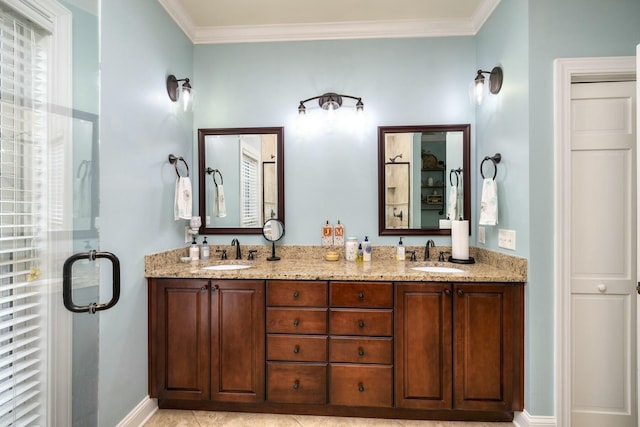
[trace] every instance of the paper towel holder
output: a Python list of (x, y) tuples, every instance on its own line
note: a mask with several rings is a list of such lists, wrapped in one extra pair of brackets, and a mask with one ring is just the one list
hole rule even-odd
[(473, 264), (475, 263), (475, 259), (472, 257), (467, 258), (469, 259), (456, 259), (449, 255), (448, 262), (462, 264)]

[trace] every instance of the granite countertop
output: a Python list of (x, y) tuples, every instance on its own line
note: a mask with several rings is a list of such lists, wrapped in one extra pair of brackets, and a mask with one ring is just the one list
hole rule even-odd
[[(278, 247), (276, 255), (282, 258), (278, 261), (266, 261), (272, 248), (263, 246), (243, 247), (243, 260), (235, 260), (235, 248), (223, 246), (229, 255), (229, 260), (220, 260), (215, 245), (210, 249), (213, 257), (208, 260), (181, 262), (180, 258), (188, 255), (188, 249), (182, 248), (145, 257), (145, 277), (152, 278), (249, 279), (314, 280), (402, 281), (490, 282), (505, 282), (522, 283), (527, 281), (527, 259), (477, 248), (470, 248), (470, 254), (477, 262), (473, 264), (458, 264), (434, 261), (440, 251), (446, 252), (451, 248), (441, 247), (432, 249), (432, 261), (423, 261), (425, 249), (408, 247), (407, 250), (416, 250), (418, 261), (409, 261), (409, 255), (404, 262), (393, 259), (393, 247), (376, 247), (371, 262), (357, 262), (345, 261), (342, 248), (329, 248), (339, 252), (341, 258), (337, 261), (325, 261), (324, 255), (328, 249), (316, 246), (288, 246)], [(440, 273), (416, 271), (411, 267), (427, 265), (453, 267), (464, 271), (453, 273)], [(203, 267), (221, 264), (236, 264), (251, 265), (250, 268), (220, 271), (203, 269)], [(248, 249), (257, 249), (256, 260), (248, 261), (246, 254)]]

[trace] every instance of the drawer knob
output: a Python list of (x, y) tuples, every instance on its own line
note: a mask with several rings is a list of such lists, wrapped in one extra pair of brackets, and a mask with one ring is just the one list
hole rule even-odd
[(362, 383), (359, 383), (358, 387), (358, 391), (360, 392), (364, 392), (365, 391), (364, 387)]
[(298, 354), (300, 350), (300, 349), (298, 345), (296, 345), (293, 350), (293, 353)]
[(363, 348), (359, 348), (358, 351), (358, 355), (360, 356), (364, 356), (364, 352)]
[(358, 325), (360, 328), (364, 328), (365, 325), (363, 321), (361, 319), (358, 323)]
[(294, 319), (293, 324), (294, 328), (295, 327), (299, 326), (299, 319)]
[(294, 384), (293, 385), (293, 389), (297, 390), (298, 388), (299, 390), (300, 383), (299, 385), (299, 380), (295, 380)]
[(295, 299), (299, 298), (299, 293), (298, 291), (294, 291), (293, 296), (294, 300)]
[(364, 301), (364, 293), (362, 292), (361, 291), (358, 295), (358, 299), (362, 301), (363, 299)]

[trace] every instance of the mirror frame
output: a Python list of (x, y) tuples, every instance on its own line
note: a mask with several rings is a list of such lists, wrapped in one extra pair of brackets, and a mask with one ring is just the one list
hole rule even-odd
[(464, 192), (463, 193), (463, 213), (465, 219), (470, 219), (471, 212), (470, 159), (470, 124), (455, 124), (451, 125), (422, 125), (400, 126), (378, 126), (378, 197), (379, 235), (398, 236), (425, 235), (451, 235), (451, 229), (396, 229), (386, 228), (385, 219), (385, 142), (386, 134), (396, 133), (455, 132), (463, 132), (463, 141), (462, 145), (463, 151), (463, 169), (462, 180)]
[(277, 152), (276, 162), (277, 174), (276, 180), (277, 186), (277, 204), (278, 214), (275, 219), (279, 219), (284, 225), (285, 219), (284, 188), (284, 127), (250, 127), (246, 128), (202, 128), (198, 130), (199, 200), (199, 214), (202, 219), (202, 225), (199, 232), (201, 234), (263, 234), (263, 227), (252, 227), (248, 228), (238, 227), (222, 227), (214, 228), (206, 225), (206, 203), (205, 199), (206, 179), (205, 142), (206, 136), (213, 135), (244, 135), (267, 134), (277, 134), (276, 148)]

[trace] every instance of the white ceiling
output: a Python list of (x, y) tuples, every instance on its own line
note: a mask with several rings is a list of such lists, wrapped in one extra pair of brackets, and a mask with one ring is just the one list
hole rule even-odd
[(194, 43), (222, 43), (303, 40), (320, 40), (393, 37), (425, 37), (467, 35), (475, 35), (501, 0), (283, 0), (157, 0)]

